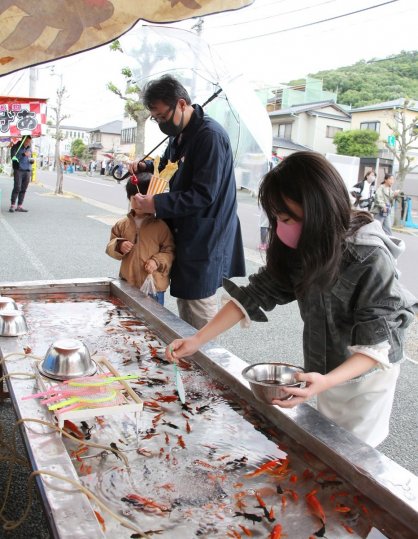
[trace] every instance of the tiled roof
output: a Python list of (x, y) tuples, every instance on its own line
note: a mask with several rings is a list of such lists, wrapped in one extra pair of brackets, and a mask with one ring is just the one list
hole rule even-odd
[(293, 150), (311, 150), (312, 152), (312, 148), (299, 144), (295, 143), (292, 141), (281, 137), (277, 137), (273, 136), (273, 146), (276, 147)]
[[(352, 108), (350, 112), (358, 112), (376, 110), (386, 109), (403, 108), (405, 100), (404, 98), (399, 98), (399, 99), (378, 103), (367, 105), (362, 107)], [(414, 111), (418, 111), (418, 102), (412, 99), (411, 99), (407, 108), (409, 110)]]
[(304, 112), (315, 110), (331, 106), (332, 107), (340, 111), (349, 118), (349, 113), (333, 101), (328, 100), (314, 103), (304, 103), (299, 105), (295, 105), (285, 109), (281, 109), (276, 111), (269, 112), (269, 116), (272, 117), (287, 115), (292, 114), (298, 114)]

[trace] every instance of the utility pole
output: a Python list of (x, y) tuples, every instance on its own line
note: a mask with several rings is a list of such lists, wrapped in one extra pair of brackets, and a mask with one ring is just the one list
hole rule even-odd
[(36, 97), (37, 90), (36, 89), (38, 77), (38, 69), (35, 67), (30, 67), (29, 70), (29, 97)]

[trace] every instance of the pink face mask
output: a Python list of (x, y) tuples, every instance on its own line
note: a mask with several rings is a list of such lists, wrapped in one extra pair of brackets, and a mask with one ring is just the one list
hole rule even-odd
[(279, 239), (287, 246), (293, 249), (296, 249), (301, 235), (303, 223), (298, 221), (290, 224), (277, 220), (276, 233)]

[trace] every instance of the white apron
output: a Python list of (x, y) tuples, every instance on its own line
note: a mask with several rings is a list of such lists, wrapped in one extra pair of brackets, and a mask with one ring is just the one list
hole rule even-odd
[(344, 383), (325, 391), (317, 396), (317, 406), (319, 412), (335, 423), (351, 432), (357, 437), (374, 448), (385, 439), (389, 433), (389, 423), (397, 380), (400, 370), (400, 363), (395, 363), (388, 369), (378, 369), (361, 379)]

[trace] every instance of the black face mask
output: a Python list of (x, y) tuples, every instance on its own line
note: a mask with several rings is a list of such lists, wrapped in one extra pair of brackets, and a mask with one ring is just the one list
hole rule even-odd
[(181, 133), (183, 129), (184, 125), (183, 126), (184, 120), (184, 111), (182, 111), (181, 119), (179, 124), (177, 126), (174, 122), (173, 119), (176, 109), (175, 108), (171, 116), (167, 121), (159, 123), (158, 125), (161, 131), (166, 135), (174, 137)]

